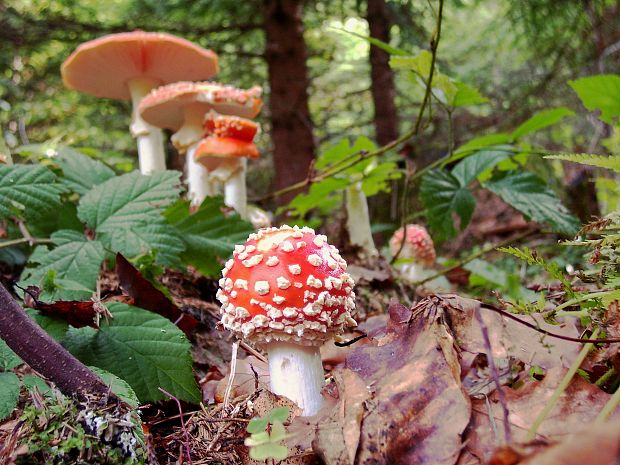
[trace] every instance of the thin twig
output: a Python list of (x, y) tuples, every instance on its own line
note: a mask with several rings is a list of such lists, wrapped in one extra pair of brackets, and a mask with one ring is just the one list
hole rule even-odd
[(226, 408), (228, 407), (233, 384), (236, 372), (237, 357), (239, 345), (239, 342), (233, 342), (232, 347), (231, 362), (231, 366), (228, 380), (225, 392), (223, 406), (221, 413), (221, 417), (225, 415)]
[(504, 443), (510, 444), (512, 441), (511, 431), (509, 419), (509, 412), (505, 393), (502, 387), (498, 371), (494, 360), (487, 326), (485, 324), (480, 311), (480, 307), (475, 308), (475, 316), (481, 330), (484, 344), (487, 355), (487, 360), (496, 389), (503, 414), (504, 432)]
[(180, 415), (181, 426), (184, 439), (183, 445), (186, 449), (187, 459), (190, 465), (192, 465), (191, 452), (190, 443), (190, 439), (188, 431), (184, 420), (183, 415), (181, 404), (179, 400), (174, 396), (162, 388), (160, 386), (158, 389), (164, 394), (176, 402)]
[(267, 358), (262, 354), (255, 349), (253, 348), (243, 341), (239, 341), (239, 346), (243, 349), (248, 353), (252, 355), (261, 361), (265, 363), (267, 363)]
[(466, 264), (499, 248), (521, 240), (539, 231), (536, 229), (531, 229), (523, 233), (495, 244), (484, 247), (479, 251), (472, 254), (460, 260), (451, 266), (444, 269), (432, 275), (415, 282), (414, 285), (420, 285), (435, 279), (461, 267)]
[(48, 244), (52, 243), (52, 239), (32, 238), (33, 237), (28, 238), (24, 238), (9, 240), (0, 242), (0, 249), (17, 245), (26, 244), (32, 245), (37, 244)]

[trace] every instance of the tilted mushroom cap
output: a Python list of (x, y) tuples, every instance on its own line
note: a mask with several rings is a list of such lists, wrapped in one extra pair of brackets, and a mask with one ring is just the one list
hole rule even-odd
[(232, 259), (227, 262), (223, 270), (217, 297), (222, 304), (222, 322), (224, 327), (251, 341), (262, 343), (273, 341), (294, 341), (300, 345), (319, 346), (326, 340), (342, 332), (345, 326), (355, 326), (355, 322), (351, 316), (354, 306), (353, 280), (346, 272), (346, 264), (335, 247), (328, 244), (325, 236), (315, 234), (311, 228), (290, 227), (285, 225), (280, 228), (267, 228), (250, 235), (246, 244), (236, 246)]
[[(433, 242), (430, 236), (425, 228), (419, 225), (411, 224), (405, 226), (406, 232), (406, 239), (399, 257), (410, 258), (417, 262), (427, 266), (434, 265), (436, 258), (436, 254)], [(396, 254), (400, 247), (403, 240), (403, 227), (397, 229), (390, 240), (389, 244), (392, 255)]]
[(226, 137), (208, 136), (200, 141), (195, 151), (194, 156), (196, 161), (203, 164), (208, 169), (215, 169), (214, 163), (212, 158), (241, 158), (245, 157), (253, 159), (257, 159), (261, 156), (254, 143), (230, 137)]
[(61, 66), (61, 72), (65, 85), (76, 90), (99, 97), (118, 99), (130, 99), (130, 93), (126, 83), (133, 78), (151, 78), (165, 84), (185, 79), (190, 80), (205, 80), (218, 73), (218, 57), (213, 51), (205, 49), (187, 40), (164, 33), (134, 31), (125, 33), (107, 35), (80, 45)]
[(262, 106), (260, 96), (263, 90), (258, 86), (245, 90), (213, 82), (177, 82), (154, 89), (142, 101), (139, 108), (139, 112), (144, 120), (157, 127), (166, 128), (176, 131), (185, 123), (184, 107), (191, 105), (200, 105), (204, 107), (204, 113), (213, 110), (219, 113), (247, 118), (253, 118), (259, 113)]

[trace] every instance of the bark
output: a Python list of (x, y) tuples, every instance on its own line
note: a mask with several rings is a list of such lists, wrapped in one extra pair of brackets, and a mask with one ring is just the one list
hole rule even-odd
[[(375, 112), (374, 120), (377, 142), (381, 145), (385, 145), (398, 137), (398, 118), (394, 99), (396, 95), (393, 72), (389, 64), (389, 54), (375, 46), (371, 44), (369, 57), (371, 68), (371, 90)], [(367, 19), (371, 36), (389, 44), (391, 20), (385, 0), (367, 0)]]
[[(308, 104), (308, 81), (306, 65), (306, 46), (304, 41), (302, 20), (303, 0), (264, 0), (266, 44), (265, 56), (268, 67), (270, 94), (269, 102), (272, 126), (271, 134), (274, 146), (275, 188), (279, 189), (305, 179), (314, 156), (315, 145), (312, 132), (312, 124)], [(293, 192), (278, 198), (280, 205), (288, 202), (297, 193)]]
[(90, 370), (73, 356), (33, 321), (15, 301), (6, 289), (0, 283), (0, 336), (7, 344), (21, 359), (46, 378), (54, 382), (63, 394), (84, 399), (93, 395), (112, 398), (108, 387)]

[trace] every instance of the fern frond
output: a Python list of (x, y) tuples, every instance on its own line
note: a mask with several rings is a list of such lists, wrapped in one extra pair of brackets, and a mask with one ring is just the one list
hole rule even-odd
[(620, 156), (610, 156), (591, 154), (571, 154), (567, 153), (565, 154), (557, 154), (544, 156), (548, 159), (557, 159), (593, 166), (610, 169), (616, 172), (620, 172)]
[(527, 247), (520, 249), (511, 246), (509, 247), (501, 247), (496, 250), (506, 253), (515, 257), (531, 265), (537, 265), (541, 267), (555, 279), (560, 281), (566, 293), (569, 297), (573, 298), (575, 295), (570, 282), (556, 263), (548, 262), (541, 256), (537, 252), (532, 250)]

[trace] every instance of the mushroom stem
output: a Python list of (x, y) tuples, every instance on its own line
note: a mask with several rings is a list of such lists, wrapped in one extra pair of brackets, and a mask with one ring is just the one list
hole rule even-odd
[(161, 83), (159, 81), (147, 78), (135, 78), (128, 81), (128, 85), (131, 95), (133, 108), (132, 109), (132, 120), (130, 128), (133, 137), (137, 139), (140, 172), (145, 175), (149, 175), (166, 169), (165, 162), (165, 156), (163, 148), (163, 136), (161, 130), (147, 123), (143, 120), (138, 112), (138, 106), (145, 95), (152, 89)]
[(245, 177), (247, 162), (246, 158), (223, 158), (211, 173), (211, 177), (217, 181), (224, 183), (224, 201), (226, 205), (235, 209), (243, 219), (247, 219), (247, 195)]
[(370, 225), (370, 221), (366, 197), (362, 189), (362, 183), (358, 181), (348, 186), (345, 193), (347, 216), (347, 227), (351, 243), (360, 246), (364, 251), (370, 255), (376, 255), (377, 253), (372, 236)]
[(188, 187), (188, 196), (192, 206), (197, 206), (201, 204), (206, 197), (211, 197), (217, 195), (217, 188), (216, 181), (213, 180), (205, 166), (195, 160), (194, 154), (198, 145), (198, 141), (189, 147), (186, 154), (186, 172)]
[(321, 391), (324, 384), (324, 374), (319, 347), (298, 345), (288, 342), (277, 341), (269, 343), (265, 346), (268, 356), (271, 389), (273, 393), (287, 397), (296, 403), (302, 410), (302, 416), (312, 416), (318, 412), (323, 402)]

